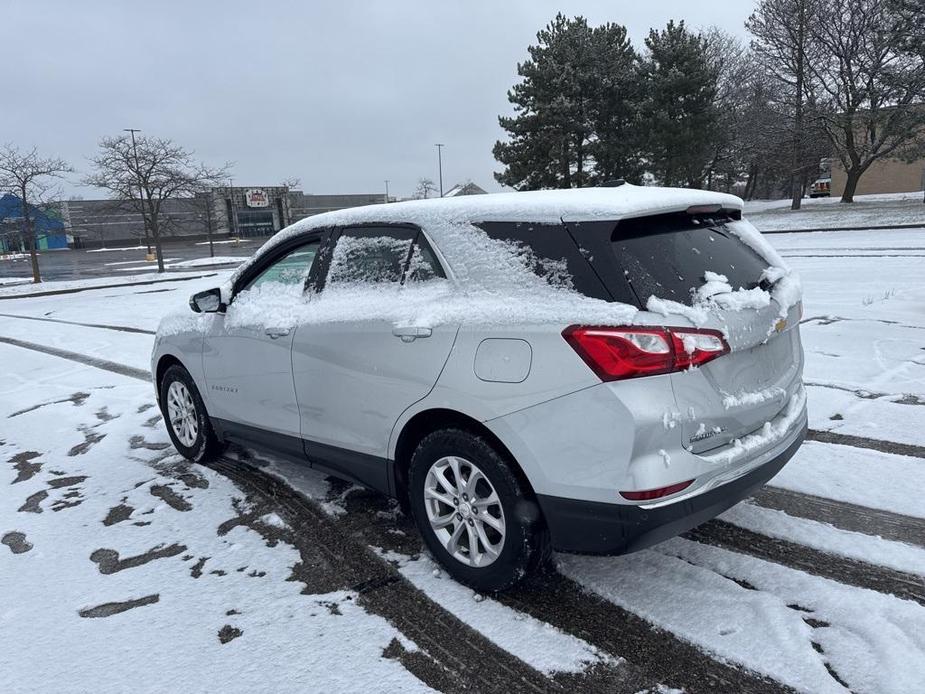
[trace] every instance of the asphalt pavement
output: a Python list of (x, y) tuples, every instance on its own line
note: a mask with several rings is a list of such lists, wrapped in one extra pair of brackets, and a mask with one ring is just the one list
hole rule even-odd
[[(123, 242), (110, 249), (48, 250), (39, 252), (40, 269), (43, 281), (73, 280), (107, 276), (116, 278), (147, 273), (156, 273), (157, 263), (145, 260), (146, 248), (142, 247), (127, 248)], [(169, 243), (164, 245), (163, 251), (167, 272), (187, 272), (224, 266), (220, 265), (206, 265), (191, 267), (172, 265), (187, 261), (210, 258), (208, 243)], [(28, 253), (12, 259), (0, 258), (0, 285), (15, 282), (20, 278), (27, 279), (32, 277), (31, 263)], [(247, 257), (253, 254), (266, 239), (243, 239), (238, 245), (227, 243), (214, 243), (214, 257)]]

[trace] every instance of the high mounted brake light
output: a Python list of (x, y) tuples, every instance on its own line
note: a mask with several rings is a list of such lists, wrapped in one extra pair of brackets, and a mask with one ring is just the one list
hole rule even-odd
[(722, 205), (718, 204), (707, 204), (703, 205), (699, 205), (689, 206), (685, 212), (690, 215), (707, 214), (716, 214), (723, 210)]
[(572, 325), (563, 331), (563, 337), (602, 381), (611, 381), (676, 372), (704, 364), (729, 352), (729, 346), (719, 331), (708, 329), (669, 328), (642, 326), (597, 327)]

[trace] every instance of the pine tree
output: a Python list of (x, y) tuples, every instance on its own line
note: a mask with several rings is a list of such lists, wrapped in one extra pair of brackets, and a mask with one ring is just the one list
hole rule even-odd
[(717, 93), (717, 70), (710, 60), (708, 42), (702, 35), (689, 32), (683, 22), (676, 24), (672, 20), (663, 31), (651, 30), (645, 42), (649, 52), (642, 64), (642, 75), (645, 97), (641, 106), (642, 126), (646, 133), (646, 151), (649, 161), (649, 168), (663, 185), (685, 185), (691, 187), (702, 187), (718, 131), (718, 114), (714, 104)]
[(499, 182), (519, 189), (564, 188), (583, 185), (587, 179), (590, 150), (591, 126), (586, 73), (593, 61), (592, 32), (584, 18), (569, 19), (560, 13), (537, 36), (538, 45), (528, 47), (530, 59), (518, 65), (518, 73), (523, 79), (508, 92), (508, 99), (514, 106), (516, 115), (512, 117), (499, 116), (499, 123), (509, 134), (510, 142), (497, 142), (492, 150), (496, 159), (507, 167), (504, 171), (494, 175)]
[(590, 148), (595, 162), (595, 181), (599, 183), (619, 178), (635, 183), (641, 182), (643, 171), (643, 161), (640, 153), (639, 104), (642, 94), (639, 69), (640, 58), (627, 36), (626, 27), (609, 23), (592, 29), (592, 43), (595, 57), (587, 89), (593, 94), (591, 117), (594, 140)]
[(634, 180), (642, 175), (635, 124), (637, 117), (635, 104), (638, 99), (638, 56), (629, 41), (625, 27), (609, 23), (592, 29), (582, 16), (569, 19), (560, 13), (546, 28), (537, 34), (537, 44), (528, 48), (530, 59), (518, 65), (518, 73), (523, 79), (508, 92), (508, 99), (514, 105), (515, 117), (499, 117), (500, 124), (509, 133), (509, 141), (496, 143), (493, 150), (495, 158), (507, 168), (494, 176), (500, 183), (520, 189), (579, 187), (618, 177)]

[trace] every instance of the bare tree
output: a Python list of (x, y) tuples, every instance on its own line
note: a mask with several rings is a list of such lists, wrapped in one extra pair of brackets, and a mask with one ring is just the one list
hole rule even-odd
[(708, 165), (705, 183), (707, 188), (730, 192), (747, 172), (748, 156), (744, 146), (747, 135), (756, 127), (746, 119), (751, 93), (751, 85), (756, 71), (752, 54), (744, 47), (738, 38), (716, 27), (711, 27), (705, 33), (708, 57), (713, 69), (718, 76), (715, 100), (719, 126), (716, 135), (712, 140), (713, 149), (711, 159)]
[(296, 176), (290, 176), (285, 178), (281, 182), (281, 186), (286, 187), (293, 190), (300, 188), (301, 184), (301, 179)]
[(795, 210), (800, 209), (803, 192), (804, 180), (807, 174), (805, 153), (806, 145), (805, 108), (810, 64), (814, 62), (811, 39), (812, 23), (823, 19), (817, 8), (820, 0), (761, 0), (755, 10), (746, 23), (746, 28), (754, 35), (753, 48), (767, 63), (770, 72), (781, 84), (791, 118), (790, 139), (790, 178), (791, 208)]
[(29, 249), (34, 283), (41, 283), (41, 276), (36, 249), (37, 241), (35, 231), (34, 211), (42, 206), (47, 206), (58, 191), (55, 180), (74, 170), (60, 158), (45, 158), (40, 156), (35, 148), (23, 151), (9, 144), (0, 149), (0, 189), (9, 190), (19, 198), (21, 207), (22, 232)]
[(101, 139), (99, 154), (90, 160), (96, 171), (85, 179), (85, 184), (109, 190), (117, 199), (133, 201), (142, 214), (145, 225), (150, 231), (155, 247), (159, 272), (164, 272), (163, 254), (161, 241), (164, 228), (162, 212), (165, 201), (172, 199), (190, 197), (212, 185), (216, 185), (226, 177), (229, 164), (219, 168), (211, 168), (195, 160), (192, 153), (168, 139), (141, 135), (134, 142), (127, 136)]
[(852, 202), (860, 178), (875, 161), (890, 158), (912, 160), (925, 152), (925, 52), (920, 41), (915, 40), (921, 21), (920, 13), (899, 11), (895, 0), (828, 0), (817, 21), (811, 23), (811, 40), (818, 48), (818, 58), (810, 62), (809, 69), (818, 84), (819, 101), (827, 107), (823, 115), (824, 125), (834, 150), (846, 173), (846, 182), (841, 202)]
[(414, 193), (413, 197), (417, 199), (427, 199), (431, 193), (437, 192), (437, 188), (433, 180), (425, 177), (420, 179)]

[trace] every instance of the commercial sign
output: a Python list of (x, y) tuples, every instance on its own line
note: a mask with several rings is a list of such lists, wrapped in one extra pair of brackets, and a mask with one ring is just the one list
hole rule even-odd
[(268, 207), (270, 203), (269, 197), (265, 191), (261, 189), (247, 189), (244, 194), (246, 207), (259, 208)]

